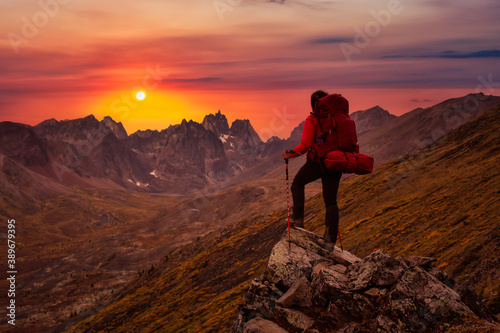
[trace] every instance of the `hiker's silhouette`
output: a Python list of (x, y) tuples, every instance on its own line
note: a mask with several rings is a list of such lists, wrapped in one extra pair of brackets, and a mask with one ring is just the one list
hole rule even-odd
[(325, 167), (324, 163), (319, 156), (317, 149), (320, 139), (317, 135), (318, 118), (314, 112), (319, 99), (328, 96), (326, 92), (319, 90), (311, 94), (311, 105), (313, 112), (306, 118), (302, 136), (301, 143), (292, 150), (288, 150), (282, 153), (284, 159), (294, 158), (303, 154), (307, 153), (307, 160), (295, 176), (291, 188), (293, 203), (293, 227), (304, 227), (305, 185), (316, 180), (321, 178), (323, 189), (323, 197), (326, 209), (325, 220), (325, 228), (324, 238), (327, 243), (336, 244), (339, 222), (339, 210), (337, 204), (337, 193), (342, 173), (333, 171)]

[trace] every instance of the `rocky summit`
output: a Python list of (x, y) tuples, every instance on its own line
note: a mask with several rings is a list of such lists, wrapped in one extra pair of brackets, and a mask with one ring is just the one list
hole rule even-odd
[(458, 284), (440, 270), (433, 267), (434, 258), (424, 257), (394, 257), (382, 250), (376, 251), (361, 259), (348, 252), (335, 247), (334, 251), (329, 251), (319, 236), (303, 229), (292, 229), (290, 243), (287, 232), (272, 250), (267, 267), (259, 278), (252, 281), (246, 294), (244, 303), (239, 305), (239, 315), (232, 328), (232, 333), (310, 332), (440, 332), (450, 330), (457, 332), (473, 329), (483, 332), (494, 332), (500, 328), (494, 317), (471, 288)]

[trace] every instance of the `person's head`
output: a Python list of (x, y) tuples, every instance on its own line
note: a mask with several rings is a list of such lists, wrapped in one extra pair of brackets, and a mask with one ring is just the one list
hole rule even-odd
[(328, 94), (327, 92), (320, 90), (316, 90), (318, 91), (313, 92), (311, 96), (311, 105), (313, 112), (315, 107), (317, 101), (321, 98), (327, 96)]

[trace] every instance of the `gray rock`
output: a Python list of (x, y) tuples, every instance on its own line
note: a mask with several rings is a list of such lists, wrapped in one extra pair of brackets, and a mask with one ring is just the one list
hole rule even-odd
[(361, 290), (369, 287), (388, 286), (395, 284), (404, 273), (405, 269), (408, 267), (404, 261), (396, 259), (382, 250), (378, 250), (365, 258), (361, 261), (355, 263), (348, 268), (348, 276), (351, 281), (349, 287), (350, 290)]
[(258, 279), (254, 279), (251, 283), (248, 291), (245, 296), (245, 303), (248, 309), (257, 310), (261, 306), (264, 301), (269, 300), (275, 300), (281, 297), (284, 294), (272, 284), (267, 284), (261, 283)]
[(395, 323), (390, 319), (382, 315), (379, 315), (376, 319), (377, 331), (380, 330), (383, 332), (392, 333), (399, 333), (400, 331), (396, 323)]
[(342, 297), (349, 292), (348, 287), (349, 280), (345, 274), (345, 267), (340, 265), (329, 266), (322, 263), (315, 267), (314, 272), (312, 276), (313, 298), (316, 304), (324, 306), (328, 300), (335, 300)]
[(461, 302), (459, 294), (445, 285), (421, 268), (417, 266), (413, 266), (408, 269), (391, 291), (389, 295), (391, 299), (412, 299), (412, 301), (422, 301), (421, 305), (421, 309), (428, 312), (432, 315), (438, 313), (443, 314), (452, 312), (459, 315), (473, 315), (472, 311), (463, 303)]
[(427, 272), (452, 289), (455, 287), (456, 283), (453, 279), (449, 277), (446, 273), (436, 268), (431, 267), (426, 269)]
[(312, 292), (310, 282), (304, 277), (298, 279), (294, 282), (290, 288), (277, 302), (280, 306), (287, 308), (294, 306), (301, 307), (308, 307), (312, 306)]
[(291, 332), (302, 332), (312, 327), (315, 321), (305, 314), (297, 310), (282, 308), (277, 308), (275, 317), (277, 321), (281, 327), (285, 327)]
[(365, 290), (365, 294), (373, 297), (377, 297), (377, 296), (381, 295), (381, 289), (376, 288), (372, 288), (370, 289), (366, 291)]
[(334, 323), (351, 323), (353, 322), (360, 323), (367, 319), (371, 318), (376, 312), (376, 307), (370, 302), (369, 298), (357, 293), (345, 292), (342, 296), (336, 299), (330, 299), (329, 304), (325, 312)]
[(330, 253), (328, 257), (333, 263), (336, 263), (347, 267), (357, 262), (361, 261), (361, 259), (347, 251), (341, 251), (335, 250)]
[(252, 319), (245, 324), (242, 333), (288, 333), (288, 331), (282, 328), (277, 324), (271, 321), (261, 318), (257, 317), (257, 318)]
[(314, 242), (314, 238), (318, 236), (304, 230), (292, 229), (291, 232), (293, 242), (288, 242), (288, 236), (284, 237), (273, 247), (268, 263), (268, 265), (263, 275), (265, 279), (274, 284), (281, 290), (288, 290), (296, 279), (306, 277), (309, 281), (313, 266), (322, 261), (329, 261), (319, 253), (325, 254), (326, 251)]

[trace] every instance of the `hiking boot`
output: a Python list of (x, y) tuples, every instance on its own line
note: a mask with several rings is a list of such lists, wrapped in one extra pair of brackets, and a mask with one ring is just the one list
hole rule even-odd
[(325, 243), (333, 245), (335, 245), (337, 236), (337, 231), (335, 228), (327, 227), (326, 226), (325, 232), (323, 238), (325, 242)]
[(292, 227), (295, 228), (297, 227), (304, 228), (304, 222), (303, 218), (297, 218), (299, 219), (294, 219), (292, 222)]

